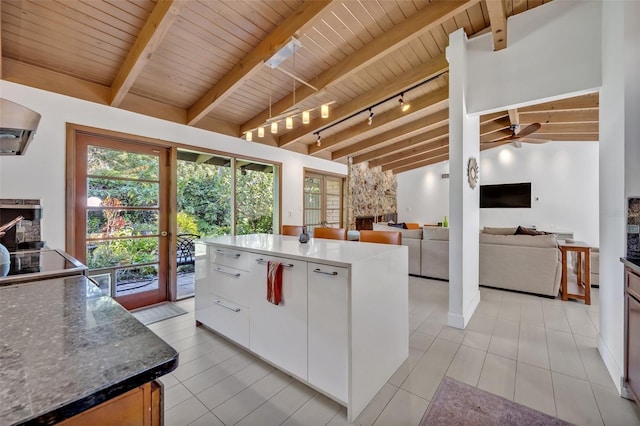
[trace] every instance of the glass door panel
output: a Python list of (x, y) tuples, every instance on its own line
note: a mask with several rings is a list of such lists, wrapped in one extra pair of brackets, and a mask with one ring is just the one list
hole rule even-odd
[(274, 215), (274, 175), (275, 169), (273, 165), (238, 159), (236, 163), (236, 235), (242, 235), (256, 233), (273, 233)]
[(307, 172), (305, 175), (304, 188), (304, 224), (310, 232), (316, 227), (322, 226), (339, 228), (342, 224), (343, 201), (343, 179), (339, 177), (330, 176), (315, 174)]
[(78, 157), (86, 159), (84, 163), (78, 164), (77, 192), (80, 200), (87, 200), (75, 206), (83, 212), (76, 217), (85, 217), (82, 232), (78, 232), (77, 247), (85, 247), (84, 254), (76, 254), (89, 268), (91, 276), (95, 276), (121, 304), (130, 309), (160, 302), (168, 299), (168, 235), (167, 231), (168, 203), (168, 149), (102, 137), (80, 134), (77, 139), (78, 147), (82, 151)]

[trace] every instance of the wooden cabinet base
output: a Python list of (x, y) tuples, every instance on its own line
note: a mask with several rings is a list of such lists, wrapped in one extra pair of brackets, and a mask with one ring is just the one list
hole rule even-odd
[(162, 387), (157, 381), (152, 381), (75, 416), (58, 424), (65, 426), (104, 425), (133, 426), (160, 426), (162, 422)]

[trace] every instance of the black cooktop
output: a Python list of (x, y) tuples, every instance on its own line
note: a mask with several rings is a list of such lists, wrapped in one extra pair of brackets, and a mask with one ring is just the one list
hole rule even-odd
[(86, 269), (86, 267), (76, 260), (57, 250), (45, 249), (46, 250), (20, 251), (10, 253), (10, 264), (0, 268), (0, 281), (6, 280), (13, 276), (25, 276), (29, 274), (35, 274), (34, 277), (41, 275), (66, 273), (64, 271), (75, 271), (79, 269)]

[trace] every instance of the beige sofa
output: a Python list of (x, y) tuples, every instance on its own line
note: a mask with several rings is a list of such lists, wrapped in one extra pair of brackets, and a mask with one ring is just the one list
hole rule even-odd
[[(554, 297), (558, 294), (562, 270), (560, 253), (555, 235), (532, 236), (528, 235), (513, 235), (515, 228), (485, 228), (479, 237), (479, 285), (544, 295)], [(423, 227), (421, 276), (443, 279), (449, 279), (449, 228), (437, 228)]]
[(409, 274), (420, 276), (421, 274), (420, 268), (421, 266), (421, 244), (423, 233), (423, 229), (405, 229), (389, 226), (383, 223), (373, 223), (373, 230), (384, 231), (400, 231), (402, 235), (402, 245), (408, 246), (409, 260)]
[(479, 285), (500, 288), (556, 297), (559, 291), (562, 270), (560, 254), (555, 234), (534, 236), (526, 235), (502, 235), (481, 232), (479, 239), (480, 244), (479, 253)]
[(449, 228), (439, 227), (423, 227), (423, 238), (421, 242), (421, 269), (420, 276), (449, 280)]

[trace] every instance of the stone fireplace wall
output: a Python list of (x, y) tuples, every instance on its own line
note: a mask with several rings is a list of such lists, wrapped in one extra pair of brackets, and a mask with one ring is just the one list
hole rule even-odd
[(397, 217), (397, 177), (389, 171), (383, 172), (379, 166), (372, 169), (368, 167), (368, 163), (365, 162), (349, 166), (349, 178), (348, 229), (356, 229), (356, 218), (364, 216), (373, 216), (375, 221), (388, 221), (390, 217)]

